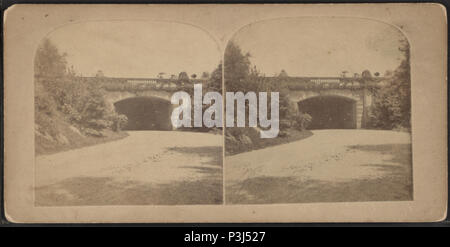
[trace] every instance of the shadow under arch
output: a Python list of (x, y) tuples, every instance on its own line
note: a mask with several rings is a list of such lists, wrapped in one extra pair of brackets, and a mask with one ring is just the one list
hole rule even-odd
[(122, 129), (127, 130), (173, 130), (171, 119), (172, 105), (170, 101), (162, 98), (150, 96), (138, 96), (121, 100), (114, 103), (115, 110), (120, 114), (126, 115), (128, 119), (126, 126)]
[(308, 128), (309, 129), (356, 129), (357, 127), (356, 100), (347, 97), (335, 95), (319, 95), (302, 100), (297, 102), (299, 111), (311, 115), (312, 121)]

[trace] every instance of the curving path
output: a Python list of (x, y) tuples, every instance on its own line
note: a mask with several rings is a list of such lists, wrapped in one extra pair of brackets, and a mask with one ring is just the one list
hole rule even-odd
[(280, 203), (346, 201), (374, 201), (397, 200), (412, 200), (412, 192), (411, 137), (409, 133), (391, 131), (369, 130), (315, 130), (311, 137), (299, 141), (226, 157), (225, 162), (226, 196), (226, 202), (239, 204), (254, 203)]
[(213, 204), (222, 203), (222, 136), (212, 134), (175, 131), (130, 131), (128, 137), (120, 140), (49, 155), (37, 156), (35, 163), (35, 182), (36, 186), (35, 200), (37, 205), (107, 205), (124, 204), (128, 205), (151, 204)]

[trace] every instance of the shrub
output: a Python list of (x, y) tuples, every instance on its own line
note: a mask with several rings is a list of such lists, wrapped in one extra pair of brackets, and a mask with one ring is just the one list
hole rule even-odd
[(35, 109), (35, 121), (37, 125), (38, 131), (49, 134), (54, 137), (57, 133), (54, 127), (55, 123), (52, 119), (55, 118), (55, 113), (67, 120), (70, 124), (75, 126), (90, 136), (101, 136), (100, 130), (109, 128), (118, 131), (126, 124), (127, 120), (126, 116), (119, 116), (114, 110), (109, 107), (104, 97), (105, 93), (101, 88), (99, 84), (94, 81), (87, 81), (78, 77), (67, 76), (59, 78), (36, 78)]
[(244, 128), (236, 127), (226, 128), (225, 135), (225, 144), (226, 152), (231, 154), (243, 152), (252, 150), (257, 147), (259, 142), (261, 141), (259, 132), (256, 128), (248, 127)]
[(292, 122), (291, 120), (283, 119), (284, 120), (280, 120), (279, 127), (282, 130), (287, 129), (292, 127)]
[(309, 114), (305, 113), (298, 113), (295, 118), (295, 128), (298, 130), (302, 131), (306, 129), (310, 124), (312, 122), (312, 118)]
[(55, 126), (54, 116), (57, 114), (54, 100), (37, 84), (35, 98), (35, 115), (36, 131), (43, 134), (43, 135), (47, 134), (52, 137), (56, 137), (57, 133), (57, 129), (53, 126)]
[(280, 130), (278, 136), (279, 137), (283, 137), (281, 138), (288, 137), (288, 132), (284, 130)]
[(111, 126), (112, 124), (111, 122), (106, 120), (100, 119), (92, 119), (87, 122), (87, 126), (93, 129), (100, 130), (105, 129)]
[(83, 128), (83, 132), (85, 135), (97, 137), (102, 137), (103, 135), (100, 131), (93, 129), (89, 128), (85, 128), (84, 130)]
[(410, 129), (411, 125), (410, 121), (411, 115), (411, 88), (409, 43), (403, 39), (399, 49), (404, 55), (404, 59), (392, 74), (386, 80), (384, 86), (372, 90), (373, 98), (373, 105), (369, 115), (369, 127), (385, 129)]
[(128, 119), (126, 115), (120, 114), (115, 114), (110, 117), (110, 120), (112, 123), (111, 127), (113, 131), (118, 131), (122, 130), (124, 126), (126, 126)]
[(48, 95), (36, 94), (35, 99), (35, 113), (45, 114), (46, 115), (50, 116), (54, 114), (56, 109), (55, 110), (54, 102)]

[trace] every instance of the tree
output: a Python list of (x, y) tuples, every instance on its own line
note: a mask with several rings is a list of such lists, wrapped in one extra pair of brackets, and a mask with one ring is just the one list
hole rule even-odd
[(196, 79), (197, 75), (196, 74), (192, 74), (191, 77), (192, 79)]
[(103, 71), (102, 70), (98, 70), (96, 73), (95, 77), (105, 77)]
[(295, 115), (295, 108), (289, 100), (288, 95), (289, 90), (285, 83), (278, 83), (283, 77), (283, 75), (287, 76), (286, 71), (282, 70), (281, 74), (283, 74), (280, 80), (280, 77), (268, 79), (254, 66), (251, 66), (250, 57), (249, 53), (244, 54), (242, 50), (234, 43), (230, 42), (225, 52), (225, 86), (227, 91), (232, 91), (236, 92), (238, 91), (247, 92), (251, 91), (256, 92), (279, 92), (279, 112), (280, 120), (288, 120)]
[(185, 72), (180, 72), (178, 76), (178, 81), (176, 82), (180, 85), (182, 85), (189, 82), (189, 77), (187, 73)]
[(375, 72), (374, 75), (375, 77), (379, 77), (380, 75), (380, 73), (379, 72)]
[(411, 105), (411, 92), (410, 69), (410, 46), (406, 38), (399, 41), (399, 49), (403, 54), (404, 58), (400, 64), (393, 73), (387, 80), (387, 85), (374, 90), (373, 107), (370, 118), (371, 124), (373, 127), (385, 129), (392, 129), (400, 127), (410, 129)]
[(384, 77), (389, 77), (393, 76), (394, 72), (391, 70), (386, 70), (384, 74)]
[(158, 75), (159, 80), (160, 79), (164, 78), (164, 75), (167, 73), (163, 72), (159, 72)]
[(206, 90), (206, 91), (217, 92), (222, 92), (222, 63), (220, 63), (215, 70), (211, 73), (208, 83), (208, 87)]
[(251, 64), (249, 59), (250, 55), (249, 53), (243, 54), (242, 49), (233, 42), (229, 42), (226, 48), (225, 53), (224, 69), (225, 77), (225, 86), (227, 91), (246, 91), (245, 79), (249, 76), (250, 68), (250, 64)]
[(283, 78), (289, 77), (287, 73), (284, 69), (282, 69), (278, 76), (278, 77)]
[(35, 71), (35, 76), (42, 77), (61, 77), (66, 75), (67, 69), (67, 63), (66, 58), (67, 54), (59, 52), (57, 48), (50, 40), (46, 38), (41, 44), (38, 48), (35, 57), (34, 65)]
[(182, 81), (189, 80), (189, 77), (187, 73), (185, 72), (180, 72), (178, 76), (178, 80)]
[(362, 78), (367, 79), (372, 78), (371, 72), (368, 70), (364, 70), (361, 75)]
[[(45, 39), (38, 49), (36, 54), (35, 63), (35, 117), (36, 129), (42, 133), (47, 133), (54, 137), (58, 135), (61, 130), (57, 128), (55, 119), (60, 119), (77, 128), (85, 134), (92, 135), (101, 136), (101, 133), (97, 131), (106, 128), (111, 128), (112, 123), (118, 115), (109, 106), (106, 101), (102, 87), (97, 80), (90, 80), (77, 76), (73, 67), (67, 67), (66, 54), (60, 53), (55, 45), (50, 40)], [(103, 72), (100, 69), (95, 76), (99, 77), (103, 76)]]
[(209, 72), (205, 71), (206, 72), (202, 72), (201, 78), (204, 79), (208, 79), (210, 76)]

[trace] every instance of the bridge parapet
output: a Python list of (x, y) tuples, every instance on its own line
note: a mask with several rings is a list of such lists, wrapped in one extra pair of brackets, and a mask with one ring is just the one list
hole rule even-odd
[(170, 92), (193, 88), (193, 85), (197, 83), (201, 83), (203, 84), (207, 82), (205, 79), (192, 79), (188, 81), (181, 82), (176, 79), (149, 78), (122, 78), (100, 77), (84, 77), (85, 80), (95, 81), (101, 84), (104, 89), (108, 91), (142, 91), (155, 90), (168, 91)]
[(287, 85), (288, 88), (292, 90), (309, 90), (338, 89), (343, 89), (358, 90), (364, 88), (378, 87), (382, 84), (380, 82), (386, 79), (382, 77), (367, 78), (355, 77), (266, 77), (266, 81), (271, 82)]

